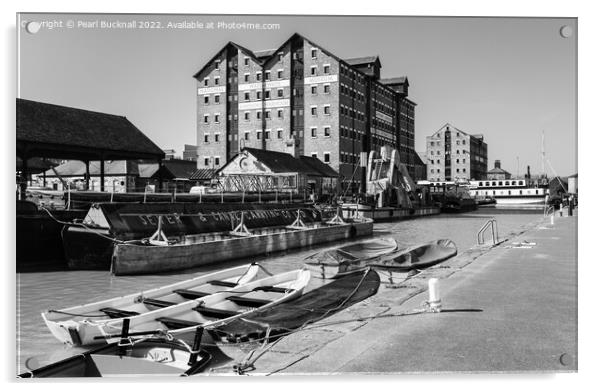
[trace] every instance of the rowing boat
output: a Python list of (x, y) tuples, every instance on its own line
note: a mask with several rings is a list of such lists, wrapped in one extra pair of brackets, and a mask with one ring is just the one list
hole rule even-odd
[(457, 251), (456, 245), (452, 240), (446, 239), (442, 239), (418, 245), (402, 250), (397, 251), (379, 258), (368, 262), (368, 267), (387, 269), (394, 269), (397, 271), (408, 271), (426, 268), (442, 262), (456, 255)]
[(310, 256), (304, 260), (306, 267), (311, 271), (314, 276), (322, 278), (332, 278), (346, 274), (358, 270), (364, 266), (358, 266), (364, 262), (372, 261), (387, 254), (394, 252), (398, 247), (397, 242), (392, 238), (380, 238), (378, 239), (370, 240), (321, 251)]
[(320, 252), (309, 257), (305, 261), (306, 265), (313, 275), (322, 278), (336, 278), (353, 271), (371, 267), (377, 269), (385, 269), (399, 271), (408, 271), (430, 267), (456, 255), (457, 249), (454, 242), (448, 239), (442, 239), (394, 251), (374, 257), (361, 257), (361, 252), (351, 252), (340, 249), (342, 248)]
[(215, 347), (202, 346), (201, 341), (203, 329), (196, 331), (192, 346), (181, 340), (157, 336), (134, 338), (127, 336), (119, 341), (96, 348), (50, 364), (39, 368), (33, 368), (19, 375), (18, 378), (61, 378), (84, 377), (125, 377), (142, 376), (147, 377), (162, 376), (190, 376), (198, 374), (207, 369), (208, 365), (216, 365), (231, 360)]
[[(125, 314), (129, 320), (129, 329), (131, 333), (147, 333), (151, 331), (162, 330), (174, 336), (189, 333), (196, 330), (198, 326), (209, 327), (214, 327), (231, 321), (258, 309), (265, 309), (300, 296), (309, 282), (311, 275), (307, 270), (299, 269), (259, 279), (219, 292), (208, 295), (203, 292), (198, 292), (199, 298), (161, 309), (139, 314)], [(98, 325), (97, 329), (101, 336), (95, 338), (96, 340), (103, 339), (110, 343), (119, 337), (115, 333), (123, 327), (123, 319), (116, 319), (109, 322)]]
[(378, 273), (371, 269), (353, 272), (322, 286), (305, 293), (297, 298), (266, 309), (259, 310), (228, 323), (207, 330), (216, 342), (226, 343), (241, 342), (266, 338), (271, 340), (298, 330), (309, 324), (322, 320), (339, 312), (377, 293), (380, 285), (380, 279)]
[(198, 298), (198, 291), (209, 294), (233, 288), (240, 284), (244, 284), (252, 280), (259, 270), (259, 266), (255, 264), (244, 265), (219, 271), (161, 287), (119, 297), (87, 304), (56, 310), (49, 310), (41, 314), (45, 323), (52, 333), (59, 341), (76, 346), (94, 343), (94, 337), (99, 335), (97, 326), (111, 321), (115, 318), (135, 312), (139, 314)]

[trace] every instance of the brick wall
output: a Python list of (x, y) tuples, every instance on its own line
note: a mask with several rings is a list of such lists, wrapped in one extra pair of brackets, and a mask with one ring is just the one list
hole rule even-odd
[[(227, 97), (225, 92), (227, 79), (226, 74), (226, 49), (215, 58), (218, 61), (216, 70), (215, 62), (207, 65), (205, 69), (197, 76), (197, 137), (198, 153), (199, 157), (197, 163), (197, 168), (212, 167), (221, 167), (226, 161), (227, 156), (226, 145), (226, 119), (227, 117), (226, 106)], [(216, 114), (219, 115), (219, 122), (214, 121)], [(219, 103), (215, 103), (215, 96), (219, 96)], [(205, 115), (208, 115), (208, 123), (205, 122)], [(205, 97), (208, 97), (208, 104), (205, 103)], [(205, 135), (207, 135), (207, 141), (205, 141)], [(206, 166), (206, 159), (209, 159)], [(216, 85), (216, 76), (218, 81)], [(216, 142), (216, 134), (218, 138)]]
[[(310, 156), (315, 153), (318, 158), (324, 162), (330, 164), (333, 169), (338, 172), (340, 163), (339, 154), (340, 150), (339, 143), (339, 62), (334, 58), (323, 52), (320, 48), (312, 46), (309, 42), (305, 40), (303, 53), (304, 65), (304, 133), (302, 140), (304, 147), (304, 154)], [(330, 92), (324, 93), (324, 85), (329, 85)], [(325, 136), (325, 128), (329, 128), (330, 136)], [(329, 115), (324, 112), (325, 106), (329, 108)], [(312, 50), (316, 51), (316, 58), (312, 58)], [(316, 114), (312, 115), (312, 107), (316, 109)], [(312, 129), (315, 129), (315, 137), (312, 136)], [(316, 93), (312, 93), (312, 87), (316, 89)], [(325, 66), (329, 66), (328, 72), (325, 71)], [(316, 70), (312, 75), (312, 68)], [(328, 153), (328, 160), (324, 157)]]

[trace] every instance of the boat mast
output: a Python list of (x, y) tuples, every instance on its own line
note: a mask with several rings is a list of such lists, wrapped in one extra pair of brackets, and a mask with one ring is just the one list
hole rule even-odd
[(546, 131), (542, 130), (542, 139), (541, 152), (542, 162), (541, 160), (542, 168), (542, 178), (545, 177), (545, 132)]

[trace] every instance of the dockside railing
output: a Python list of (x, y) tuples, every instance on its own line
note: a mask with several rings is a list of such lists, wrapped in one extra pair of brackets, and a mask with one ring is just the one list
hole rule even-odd
[(477, 241), (479, 245), (485, 244), (485, 234), (488, 228), (491, 228), (492, 239), (493, 245), (497, 244), (499, 240), (498, 235), (498, 230), (497, 223), (496, 219), (490, 219), (479, 229), (477, 236)]

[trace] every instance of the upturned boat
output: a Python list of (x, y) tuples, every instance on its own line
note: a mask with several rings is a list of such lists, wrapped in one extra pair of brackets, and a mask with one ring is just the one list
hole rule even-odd
[(311, 255), (304, 260), (306, 266), (312, 273), (312, 275), (323, 278), (332, 278), (358, 270), (357, 264), (361, 262), (367, 262), (391, 253), (398, 249), (398, 243), (392, 238), (380, 238), (378, 239), (369, 240), (338, 247), (324, 250)]
[(221, 343), (242, 342), (265, 338), (272, 339), (284, 336), (307, 325), (324, 319), (377, 293), (380, 285), (380, 277), (373, 269), (368, 269), (349, 273), (342, 277), (303, 294), (297, 298), (265, 309), (259, 310), (222, 325), (206, 330), (216, 342), (220, 342), (220, 347), (225, 348)]
[(336, 278), (347, 273), (370, 267), (377, 269), (393, 269), (397, 271), (408, 271), (430, 267), (456, 255), (457, 249), (454, 242), (448, 239), (442, 239), (411, 247), (400, 249), (375, 257), (361, 257), (362, 251), (351, 252), (339, 249), (329, 250), (314, 254), (306, 259), (305, 264), (314, 276), (322, 278)]
[(130, 333), (143, 334), (159, 330), (175, 335), (194, 331), (198, 326), (211, 327), (225, 323), (256, 310), (268, 308), (272, 306), (292, 299), (302, 294), (310, 279), (310, 271), (299, 269), (259, 279), (211, 294), (197, 290), (197, 299), (187, 301), (157, 310), (141, 313), (130, 311), (126, 313), (113, 315), (122, 317), (97, 325), (96, 330), (89, 334), (95, 342), (113, 342), (119, 337), (115, 333), (122, 329), (124, 318), (129, 319), (129, 327)]
[(139, 314), (148, 312), (161, 308), (169, 307), (180, 303), (199, 298), (199, 292), (210, 294), (234, 288), (239, 285), (251, 281), (257, 274), (259, 266), (255, 264), (248, 264), (200, 276), (172, 284), (128, 295), (87, 304), (56, 310), (51, 309), (41, 314), (44, 321), (51, 332), (59, 341), (76, 346), (89, 344), (94, 342), (93, 338), (99, 335), (98, 327), (117, 318), (127, 316), (134, 313)]

